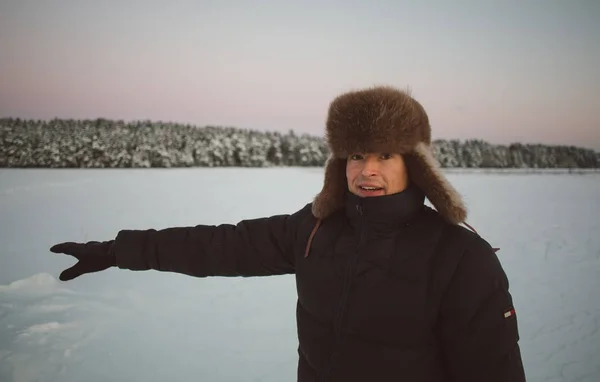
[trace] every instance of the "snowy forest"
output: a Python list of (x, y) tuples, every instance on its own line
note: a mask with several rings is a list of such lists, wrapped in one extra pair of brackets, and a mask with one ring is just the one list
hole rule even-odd
[[(100, 168), (203, 167), (231, 166), (244, 167), (295, 166), (323, 166), (329, 154), (324, 138), (305, 134), (299, 135), (293, 132), (265, 132), (228, 127), (206, 126), (202, 127), (186, 124), (151, 121), (128, 122), (103, 119), (75, 120), (71, 119), (31, 120), (15, 118), (1, 118), (0, 123), (0, 167), (9, 168)], [(551, 146), (539, 144), (528, 144), (494, 145), (481, 140), (435, 140), (433, 144), (436, 157), (443, 168), (570, 168), (600, 168), (600, 152), (572, 146)]]

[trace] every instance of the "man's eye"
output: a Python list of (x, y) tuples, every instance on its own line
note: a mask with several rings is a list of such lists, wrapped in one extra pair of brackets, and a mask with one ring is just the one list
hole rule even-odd
[(362, 156), (359, 154), (354, 154), (350, 156), (350, 159), (354, 160), (358, 160), (362, 159)]
[(391, 159), (392, 155), (390, 154), (385, 153), (387, 154), (382, 154), (381, 158), (382, 157), (384, 159)]

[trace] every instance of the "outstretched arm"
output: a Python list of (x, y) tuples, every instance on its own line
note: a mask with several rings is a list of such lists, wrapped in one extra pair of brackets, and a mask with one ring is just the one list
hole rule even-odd
[(236, 224), (202, 225), (191, 227), (181, 227), (158, 230), (123, 230), (118, 233), (113, 247), (118, 268), (134, 270), (156, 270), (180, 273), (198, 277), (217, 276), (254, 276), (275, 275), (295, 273), (293, 246), (299, 221), (311, 210), (307, 207), (291, 215), (279, 215), (255, 219), (243, 220)]
[(522, 382), (526, 380), (518, 341), (519, 337), (517, 320), (507, 277), (494, 251), (484, 240), (476, 238), (466, 250), (456, 271), (442, 307), (440, 319), (440, 333), (444, 358), (451, 381), (462, 382), (480, 381), (495, 382)]

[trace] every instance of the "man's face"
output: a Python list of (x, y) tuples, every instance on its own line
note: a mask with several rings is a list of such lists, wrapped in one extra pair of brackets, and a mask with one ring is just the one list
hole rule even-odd
[(370, 197), (394, 194), (402, 191), (408, 186), (408, 175), (404, 160), (401, 155), (397, 154), (375, 153), (356, 153), (348, 157), (346, 167), (346, 174), (349, 191), (361, 197)]

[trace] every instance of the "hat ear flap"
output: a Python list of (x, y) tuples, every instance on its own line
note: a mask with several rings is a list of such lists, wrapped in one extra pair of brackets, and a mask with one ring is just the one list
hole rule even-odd
[(430, 146), (420, 141), (411, 153), (404, 156), (410, 179), (421, 189), (442, 217), (452, 224), (460, 224), (464, 222), (467, 216), (467, 210), (460, 195), (448, 181), (443, 174)]
[(317, 218), (323, 219), (344, 206), (345, 195), (347, 191), (346, 168), (346, 160), (332, 156), (328, 158), (325, 168), (324, 182), (323, 187), (320, 193), (316, 195), (312, 205), (312, 213)]

